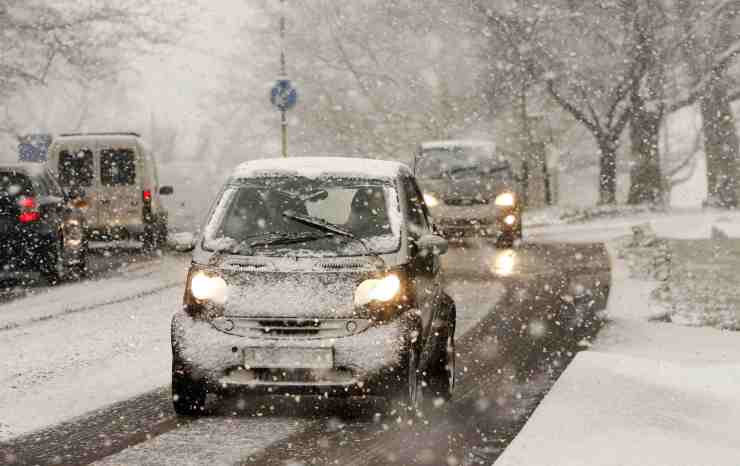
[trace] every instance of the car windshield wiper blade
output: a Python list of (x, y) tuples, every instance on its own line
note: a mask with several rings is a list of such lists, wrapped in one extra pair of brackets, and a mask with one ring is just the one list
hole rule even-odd
[(452, 175), (465, 172), (472, 171), (476, 171), (480, 170), (480, 167), (476, 166), (469, 166), (465, 167), (459, 167), (452, 169), (448, 171), (448, 175)]
[(249, 242), (248, 245), (250, 248), (258, 246), (277, 245), (298, 243), (322, 239), (333, 235), (328, 234), (320, 235), (315, 233), (305, 232), (303, 233), (285, 234), (281, 236), (277, 235), (273, 237), (263, 238), (265, 239), (259, 239)]
[(283, 212), (283, 216), (308, 226), (316, 228), (327, 232), (336, 234), (350, 238), (356, 239), (355, 235), (339, 226), (318, 218), (299, 214), (290, 211)]
[(339, 226), (321, 219), (305, 215), (297, 214), (291, 211), (283, 211), (283, 216), (308, 226), (316, 228), (320, 230), (339, 235), (355, 241), (361, 244), (368, 254), (378, 259), (379, 264), (377, 264), (379, 268), (387, 269), (387, 264), (380, 254), (370, 248), (365, 241), (351, 232), (346, 230)]

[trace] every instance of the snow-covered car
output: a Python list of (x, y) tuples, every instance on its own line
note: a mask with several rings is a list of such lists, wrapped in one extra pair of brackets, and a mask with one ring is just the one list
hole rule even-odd
[(426, 203), (439, 227), (447, 237), (481, 236), (495, 239), (500, 246), (509, 247), (522, 238), (522, 210), (518, 185), (510, 161), (497, 155), (495, 143), (487, 141), (464, 141), (451, 140), (422, 143), (415, 154), (414, 171), (423, 190)]
[(0, 284), (23, 283), (44, 277), (52, 285), (73, 274), (80, 275), (86, 271), (87, 255), (87, 243), (84, 233), (85, 219), (73, 204), (74, 200), (68, 197), (43, 165), (35, 163), (20, 164), (0, 164)]
[(402, 164), (366, 159), (304, 157), (246, 162), (237, 168), (221, 192), (196, 243), (184, 295), (184, 305), (172, 319), (172, 390), (175, 411), (180, 414), (197, 414), (203, 411), (207, 393), (237, 388), (252, 393), (312, 393), (328, 396), (378, 396), (397, 399), (412, 409), (422, 398), (449, 399), (454, 385), (454, 337), (456, 312), (454, 302), (443, 290), (439, 256), (447, 251), (447, 241), (434, 233), (422, 195), (409, 168)]

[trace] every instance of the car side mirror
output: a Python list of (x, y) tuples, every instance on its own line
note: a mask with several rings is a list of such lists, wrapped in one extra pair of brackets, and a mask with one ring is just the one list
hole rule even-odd
[(173, 249), (178, 252), (190, 252), (194, 250), (196, 245), (197, 239), (197, 235), (193, 233), (189, 232), (182, 232), (171, 235), (168, 241)]
[(439, 235), (433, 234), (428, 234), (423, 236), (416, 241), (416, 245), (420, 251), (425, 251), (430, 252), (435, 255), (442, 255), (448, 252), (449, 246), (448, 241)]
[(174, 190), (172, 186), (162, 186), (161, 188), (160, 186), (159, 194), (162, 195), (172, 195), (174, 192)]

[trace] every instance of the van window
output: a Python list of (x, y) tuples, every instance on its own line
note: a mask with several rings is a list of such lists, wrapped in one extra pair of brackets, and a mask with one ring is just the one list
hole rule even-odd
[(87, 149), (83, 149), (74, 153), (64, 150), (60, 152), (59, 159), (59, 180), (61, 185), (65, 187), (78, 186), (87, 187), (91, 186), (94, 176), (93, 154), (91, 150)]
[(129, 149), (106, 149), (101, 151), (101, 183), (105, 186), (111, 186), (134, 185), (136, 178), (136, 169), (135, 156), (133, 150)]

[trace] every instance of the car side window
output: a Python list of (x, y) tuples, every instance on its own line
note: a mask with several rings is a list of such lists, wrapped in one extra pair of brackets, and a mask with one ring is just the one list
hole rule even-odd
[(408, 199), (405, 204), (406, 216), (410, 224), (412, 233), (419, 236), (429, 231), (430, 225), (427, 217), (422, 195), (415, 181), (409, 177), (403, 178), (404, 190)]

